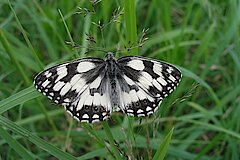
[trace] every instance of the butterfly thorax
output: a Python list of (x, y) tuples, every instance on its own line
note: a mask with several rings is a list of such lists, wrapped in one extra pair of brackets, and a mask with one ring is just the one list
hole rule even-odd
[(106, 68), (107, 74), (109, 77), (110, 78), (115, 78), (116, 74), (116, 69), (118, 68), (117, 65), (116, 61), (112, 53), (108, 53), (106, 57), (106, 61), (105, 59), (106, 63)]

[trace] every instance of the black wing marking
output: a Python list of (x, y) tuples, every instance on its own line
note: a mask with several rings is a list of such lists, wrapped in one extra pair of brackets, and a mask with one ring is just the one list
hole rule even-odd
[[(105, 65), (104, 60), (100, 59), (92, 58), (86, 58), (58, 65), (45, 70), (37, 75), (34, 80), (34, 83), (37, 90), (55, 102), (55, 103), (62, 104), (65, 108), (73, 117), (82, 122), (88, 122), (90, 123), (106, 119), (109, 114), (109, 109), (111, 106), (104, 102), (110, 101), (108, 96), (104, 95), (103, 91), (103, 77), (105, 70)], [(102, 103), (98, 103), (100, 102), (95, 100), (101, 98), (103, 99), (103, 94), (105, 99)]]
[[(181, 78), (181, 72), (175, 67), (171, 65), (161, 61), (153, 60), (141, 57), (125, 57), (118, 60), (119, 67), (121, 68), (122, 73), (125, 84), (122, 88), (122, 101), (124, 101), (124, 107), (125, 112), (129, 115), (136, 116), (145, 116), (154, 113), (157, 109), (163, 98), (167, 97), (176, 87), (179, 83)], [(126, 88), (126, 82), (129, 85)]]

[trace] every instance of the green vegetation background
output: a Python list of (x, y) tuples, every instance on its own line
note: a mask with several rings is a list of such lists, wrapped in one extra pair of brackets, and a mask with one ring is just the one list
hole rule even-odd
[[(56, 1), (50, 0), (0, 0), (0, 7), (0, 145), (0, 154), (2, 159), (90, 159), (95, 157), (111, 159), (164, 159), (240, 159), (240, 60), (239, 56), (240, 50), (240, 2), (236, 0), (206, 0), (186, 1), (182, 0), (122, 1), (103, 0), (92, 7), (91, 3), (87, 0), (76, 0), (71, 1), (61, 0)], [(88, 49), (76, 47), (76, 44), (88, 47), (95, 46), (110, 51), (116, 50), (117, 43), (122, 50), (124, 46), (131, 47), (130, 41), (136, 45), (141, 38), (143, 29), (149, 28), (147, 35), (148, 39), (140, 49), (136, 48), (118, 53), (117, 57), (128, 55), (140, 55), (169, 62), (176, 65), (182, 70), (183, 78), (179, 86), (175, 92), (165, 99), (157, 113), (149, 118), (130, 118), (120, 113), (114, 113), (110, 120), (100, 123), (91, 125), (78, 123), (65, 113), (63, 108), (54, 104), (35, 90), (32, 84), (33, 79), (36, 74), (45, 68), (65, 61), (86, 56), (92, 56), (104, 58), (105, 53), (98, 51), (92, 51), (84, 54)], [(97, 43), (89, 44), (86, 40), (91, 35)], [(100, 20), (101, 26), (97, 25)], [(78, 7), (90, 9), (80, 9)]]

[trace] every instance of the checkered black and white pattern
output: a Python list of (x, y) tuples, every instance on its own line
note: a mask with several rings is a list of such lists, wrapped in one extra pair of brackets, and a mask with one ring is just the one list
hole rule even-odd
[(52, 67), (38, 74), (34, 79), (34, 83), (38, 91), (56, 103), (64, 106), (67, 112), (71, 114), (76, 119), (81, 122), (87, 122), (91, 123), (104, 120), (110, 116), (112, 112), (120, 110), (129, 115), (137, 117), (146, 116), (155, 113), (163, 99), (173, 92), (179, 83), (181, 78), (181, 72), (175, 67), (164, 62), (141, 57), (134, 56), (124, 57), (117, 60), (114, 57), (112, 53), (108, 53), (105, 60), (94, 58), (85, 58), (69, 62)]

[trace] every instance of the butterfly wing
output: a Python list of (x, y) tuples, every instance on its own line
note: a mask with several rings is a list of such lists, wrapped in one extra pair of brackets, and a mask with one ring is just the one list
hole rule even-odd
[(153, 60), (141, 57), (125, 57), (119, 59), (118, 62), (119, 67), (122, 72), (122, 78), (123, 79), (119, 80), (123, 82), (119, 84), (126, 84), (121, 86), (122, 91), (121, 94), (121, 101), (125, 104), (121, 106), (125, 112), (129, 115), (140, 117), (138, 116), (146, 116), (155, 112), (157, 109), (163, 98), (167, 97), (176, 87), (179, 83), (181, 78), (181, 72), (175, 67), (171, 65), (161, 61)]
[(91, 58), (87, 58), (65, 63), (52, 67), (40, 73), (35, 77), (34, 82), (36, 88), (40, 92), (56, 103), (63, 105), (67, 112), (71, 114), (74, 118), (82, 122), (87, 122), (91, 123), (97, 121), (102, 120), (108, 117), (111, 106), (109, 104), (109, 98), (106, 94), (105, 89), (106, 84), (103, 79), (105, 71), (105, 61), (101, 59)]

